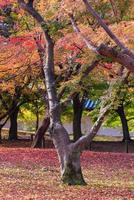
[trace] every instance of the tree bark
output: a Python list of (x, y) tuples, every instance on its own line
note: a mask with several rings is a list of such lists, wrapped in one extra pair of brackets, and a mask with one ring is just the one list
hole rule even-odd
[(55, 129), (52, 136), (54, 144), (57, 150), (61, 166), (61, 179), (64, 184), (73, 185), (84, 185), (86, 184), (83, 177), (80, 163), (80, 159), (81, 151), (77, 150), (74, 150), (73, 143), (71, 145), (68, 134), (64, 127), (63, 128), (62, 124), (59, 124)]
[(83, 177), (81, 167), (80, 161), (80, 157), (81, 153), (78, 151), (72, 151), (69, 155), (69, 150), (68, 153), (65, 159), (64, 166), (62, 170), (62, 179), (63, 183), (70, 185), (86, 185), (86, 183)]
[(130, 137), (128, 124), (125, 113), (123, 104), (122, 104), (120, 105), (119, 105), (118, 109), (116, 111), (118, 114), (120, 118), (122, 126), (123, 134), (123, 141), (129, 141), (132, 139)]
[(76, 165), (79, 163), (80, 157), (80, 152), (78, 152), (77, 157), (73, 156), (74, 152), (72, 148), (70, 148), (70, 141), (69, 136), (67, 132), (63, 126), (61, 122), (60, 105), (58, 101), (58, 99), (56, 91), (56, 87), (54, 77), (54, 47), (52, 39), (51, 40), (50, 36), (46, 38), (46, 62), (44, 68), (45, 77), (46, 82), (46, 86), (48, 95), (49, 107), (50, 121), (51, 135), (53, 142), (58, 154), (61, 167), (61, 174), (63, 183), (70, 184), (68, 185), (79, 184), (85, 184), (85, 182), (83, 179), (82, 173), (80, 165)]
[(83, 110), (82, 102), (80, 101), (79, 94), (77, 94), (73, 99), (73, 135), (74, 141), (76, 141), (82, 136), (81, 125), (82, 112)]
[(2, 126), (0, 124), (0, 143), (2, 143), (2, 135), (1, 134), (2, 130)]
[(35, 115), (36, 113), (36, 129), (35, 127), (36, 131), (37, 131), (39, 127), (39, 115), (38, 104), (36, 110), (36, 111)]
[(45, 133), (47, 130), (50, 124), (50, 119), (51, 118), (48, 117), (44, 118), (44, 119), (41, 125), (38, 129), (35, 135), (35, 137), (33, 141), (32, 146), (34, 148), (40, 148), (45, 147), (45, 141), (44, 137)]
[(17, 126), (17, 120), (19, 109), (17, 106), (15, 109), (13, 108), (14, 111), (12, 113), (10, 116), (10, 125), (9, 134), (9, 138), (7, 139), (12, 140), (17, 140), (18, 139), (17, 132), (18, 127)]

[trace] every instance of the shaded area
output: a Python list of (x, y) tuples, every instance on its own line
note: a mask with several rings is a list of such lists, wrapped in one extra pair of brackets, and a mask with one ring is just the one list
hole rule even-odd
[[(122, 142), (120, 137), (110, 137), (102, 136), (104, 137), (97, 136), (96, 138), (95, 136), (95, 141), (93, 141), (87, 150), (89, 150), (99, 152), (117, 152), (126, 153), (128, 147), (128, 152), (130, 153), (134, 153), (134, 140), (130, 142), (129, 141), (127, 145), (125, 142)], [(17, 141), (12, 141), (12, 142), (7, 140), (3, 140), (3, 142), (4, 143), (0, 144), (0, 147), (19, 148), (31, 147), (32, 141), (28, 139), (21, 139)], [(47, 136), (45, 140), (45, 148), (54, 148), (54, 146), (51, 139)], [(114, 141), (111, 141), (112, 140)]]

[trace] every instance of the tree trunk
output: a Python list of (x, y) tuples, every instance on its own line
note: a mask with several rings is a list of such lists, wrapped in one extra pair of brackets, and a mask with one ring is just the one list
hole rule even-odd
[(69, 137), (67, 132), (63, 126), (62, 124), (59, 124), (53, 128), (52, 137), (54, 145), (57, 151), (60, 162), (61, 170), (61, 179), (64, 184), (71, 185), (85, 185), (85, 181), (84, 181), (80, 164), (80, 159), (81, 151), (74, 151), (73, 143), (70, 143)]
[(66, 157), (64, 162), (64, 166), (62, 170), (62, 179), (63, 183), (70, 185), (86, 185), (86, 181), (85, 183), (82, 173), (80, 162), (80, 157), (81, 153), (76, 151), (77, 152), (73, 152), (69, 154), (69, 153), (68, 151), (67, 157)]
[(70, 185), (75, 184), (83, 184), (84, 181), (83, 178), (80, 166), (80, 154), (78, 157), (73, 156), (73, 150), (71, 153), (70, 148), (70, 141), (69, 136), (67, 132), (63, 126), (61, 122), (61, 120), (60, 105), (58, 101), (55, 82), (54, 73), (54, 45), (52, 40), (50, 36), (46, 35), (46, 62), (44, 68), (45, 78), (47, 91), (48, 95), (49, 105), (50, 125), (50, 131), (53, 142), (58, 154), (61, 167), (61, 174), (63, 183), (65, 183)]
[[(68, 185), (77, 184), (83, 184), (84, 181), (83, 178), (80, 166), (80, 154), (78, 158), (72, 155), (74, 154), (70, 150), (70, 141), (69, 136), (67, 132), (63, 126), (61, 122), (60, 104), (59, 103), (57, 95), (55, 82), (54, 71), (54, 45), (52, 40), (50, 36), (48, 36), (46, 32), (45, 34), (46, 42), (46, 57), (44, 69), (46, 86), (48, 95), (49, 105), (50, 125), (50, 133), (55, 147), (57, 151), (61, 167), (61, 174), (63, 183), (70, 184)], [(79, 166), (77, 166), (77, 163), (79, 163)]]
[(79, 94), (77, 94), (73, 99), (73, 133), (74, 141), (78, 140), (82, 135), (81, 128), (81, 123), (82, 113), (83, 109), (82, 104), (79, 98)]
[(18, 129), (17, 124), (17, 120), (19, 109), (20, 108), (16, 108), (14, 109), (13, 107), (13, 111), (14, 110), (10, 116), (10, 125), (9, 134), (9, 138), (7, 139), (12, 140), (17, 140), (18, 139), (17, 132), (17, 127)]
[(2, 143), (2, 135), (1, 137), (2, 127), (0, 123), (0, 143)]
[(40, 148), (45, 147), (45, 143), (44, 138), (45, 133), (47, 130), (50, 124), (50, 119), (51, 118), (48, 117), (44, 118), (44, 119), (41, 126), (39, 127), (37, 131), (34, 139), (32, 145), (33, 148)]
[(37, 107), (36, 114), (36, 132), (38, 130), (39, 124), (39, 112)]
[(131, 140), (129, 132), (128, 124), (125, 113), (123, 104), (119, 105), (119, 106), (117, 110), (117, 114), (118, 113), (122, 124), (123, 136), (123, 141), (130, 141)]

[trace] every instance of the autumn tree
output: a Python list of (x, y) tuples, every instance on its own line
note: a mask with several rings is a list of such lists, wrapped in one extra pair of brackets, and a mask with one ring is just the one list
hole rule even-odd
[[(85, 146), (89, 144), (92, 139), (96, 134), (102, 123), (104, 119), (104, 117), (108, 112), (113, 102), (114, 101), (119, 90), (114, 91), (115, 84), (118, 84), (119, 89), (126, 79), (128, 75), (125, 69), (122, 76), (117, 80), (111, 83), (110, 87), (109, 92), (106, 96), (105, 100), (102, 105), (100, 111), (100, 115), (98, 119), (90, 131), (87, 135), (82, 137), (75, 142), (71, 143), (67, 132), (63, 126), (61, 122), (60, 102), (59, 102), (57, 94), (54, 73), (54, 45), (55, 45), (52, 34), (52, 26), (54, 29), (56, 23), (57, 28), (57, 20), (51, 27), (52, 22), (44, 19), (40, 13), (35, 9), (35, 5), (33, 0), (26, 2), (22, 0), (18, 0), (19, 5), (35, 19), (40, 26), (44, 35), (46, 46), (45, 56), (43, 60), (43, 66), (45, 77), (45, 81), (48, 98), (49, 107), (50, 123), (50, 133), (54, 144), (57, 150), (61, 166), (61, 173), (63, 182), (69, 184), (85, 184), (82, 173), (80, 163), (80, 158), (81, 152), (85, 147)], [(134, 67), (133, 66), (133, 58), (130, 56), (134, 55), (126, 48), (122, 44), (114, 34), (114, 39), (118, 44), (125, 52), (118, 51), (110, 47), (105, 46), (100, 44), (99, 48), (94, 47), (81, 35), (84, 40), (88, 46), (93, 48), (97, 53), (106, 57), (111, 57), (113, 61), (119, 62), (122, 66), (123, 65), (132, 71), (133, 71)], [(100, 18), (98, 18), (99, 23), (106, 29), (109, 35), (109, 30)], [(72, 23), (79, 34), (80, 32), (76, 27), (73, 20)], [(88, 2), (83, 1), (86, 5), (89, 8)]]

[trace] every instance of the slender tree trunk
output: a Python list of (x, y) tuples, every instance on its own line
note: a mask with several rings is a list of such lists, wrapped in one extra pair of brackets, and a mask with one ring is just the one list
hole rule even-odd
[(39, 124), (39, 112), (37, 107), (36, 114), (36, 132), (38, 130)]
[(41, 125), (38, 129), (35, 135), (35, 137), (33, 141), (32, 146), (34, 148), (40, 148), (45, 147), (45, 141), (44, 137), (45, 133), (47, 130), (50, 124), (50, 119), (51, 118), (48, 117), (44, 118), (44, 119)]
[(14, 110), (10, 116), (10, 125), (9, 134), (9, 138), (7, 139), (12, 140), (17, 140), (18, 139), (17, 132), (17, 127), (18, 129), (17, 124), (17, 120), (19, 109), (20, 108), (16, 108), (14, 109), (13, 107), (13, 111)]
[(125, 140), (129, 141), (132, 139), (130, 137), (128, 123), (126, 117), (123, 104), (122, 104), (118, 107), (117, 112), (118, 113), (122, 124), (123, 136), (123, 141), (127, 141)]
[(2, 137), (1, 133), (2, 131), (2, 127), (0, 123), (0, 143), (2, 143)]
[(73, 99), (73, 133), (74, 141), (78, 140), (82, 135), (81, 127), (81, 123), (82, 113), (83, 109), (82, 104), (79, 97), (79, 94), (77, 94)]

